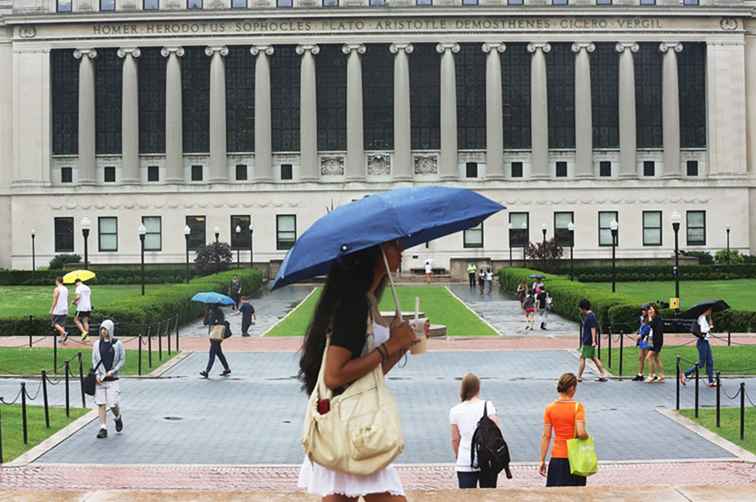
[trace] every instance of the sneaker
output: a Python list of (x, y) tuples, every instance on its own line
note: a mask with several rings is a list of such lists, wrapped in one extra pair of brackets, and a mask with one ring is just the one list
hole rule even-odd
[(98, 432), (96, 437), (99, 439), (107, 438), (108, 433), (107, 430), (108, 429), (100, 428), (99, 432)]
[(61, 343), (67, 343), (69, 336), (68, 332), (64, 332), (64, 335), (62, 341), (61, 339)]
[(542, 330), (546, 330), (545, 323), (541, 323), (540, 328)]
[(204, 378), (206, 379), (209, 378), (209, 375), (207, 371), (201, 371), (199, 374)]
[(608, 382), (608, 379), (605, 377), (600, 377), (595, 380), (598, 382)]
[(88, 338), (89, 335), (88, 332), (83, 332), (81, 335), (81, 342), (86, 342)]
[(248, 333), (244, 333), (243, 335), (242, 333), (242, 337), (248, 337), (252, 336)]
[(715, 388), (717, 387), (717, 383), (716, 382), (712, 382), (708, 383), (708, 385), (710, 388)]
[(655, 383), (660, 382), (660, 381), (659, 377), (655, 376), (650, 376), (650, 377), (646, 379), (646, 383), (650, 383), (648, 384)]
[(231, 371), (229, 370), (224, 370), (221, 374), (221, 376), (225, 377), (230, 375), (231, 373)]
[(119, 416), (119, 417), (115, 419), (115, 430), (120, 433), (123, 429), (123, 423), (122, 416)]
[(644, 379), (643, 375), (642, 374), (638, 374), (631, 380), (634, 381), (643, 381)]

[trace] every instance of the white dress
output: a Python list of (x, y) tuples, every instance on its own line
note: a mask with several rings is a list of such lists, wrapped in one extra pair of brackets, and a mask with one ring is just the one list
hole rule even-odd
[[(305, 457), (298, 479), (298, 487), (311, 494), (323, 497), (330, 495), (341, 495), (349, 497), (357, 497), (379, 493), (388, 493), (395, 496), (401, 496), (405, 495), (398, 473), (395, 468), (391, 465), (370, 475), (364, 476), (349, 474), (333, 471), (318, 464)], [(373, 346), (377, 346), (388, 340), (390, 329), (373, 322)]]

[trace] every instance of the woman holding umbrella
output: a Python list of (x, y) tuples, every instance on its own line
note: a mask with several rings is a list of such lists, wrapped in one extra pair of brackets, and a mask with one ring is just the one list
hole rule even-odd
[[(698, 304), (682, 315), (683, 318), (694, 318), (691, 332), (697, 337), (698, 369), (706, 367), (708, 383), (709, 387), (716, 388), (716, 383), (714, 380), (714, 363), (713, 356), (709, 340), (710, 334), (714, 327), (712, 316), (713, 312), (720, 312), (729, 308), (728, 304), (722, 300), (715, 300)], [(680, 374), (680, 383), (685, 386), (687, 377), (688, 378), (695, 372), (696, 366), (693, 365), (683, 373)]]

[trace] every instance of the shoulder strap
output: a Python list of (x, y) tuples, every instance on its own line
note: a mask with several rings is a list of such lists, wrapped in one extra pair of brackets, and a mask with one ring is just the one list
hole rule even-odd
[(483, 417), (487, 417), (487, 401), (484, 401), (484, 408)]
[(573, 437), (577, 438), (577, 428), (576, 424), (577, 420), (577, 414), (579, 406), (579, 404), (576, 400), (575, 405), (574, 422), (574, 426)]

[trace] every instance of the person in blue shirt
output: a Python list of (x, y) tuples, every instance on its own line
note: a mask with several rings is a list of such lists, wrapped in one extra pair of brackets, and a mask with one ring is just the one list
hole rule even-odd
[(581, 341), (579, 365), (577, 378), (578, 382), (582, 382), (582, 375), (585, 369), (586, 359), (591, 359), (594, 363), (599, 372), (598, 382), (607, 382), (607, 375), (600, 360), (596, 357), (595, 350), (596, 341), (599, 334), (599, 326), (598, 321), (595, 315), (592, 311), (590, 302), (586, 299), (582, 299), (579, 303), (579, 308), (583, 319), (581, 325)]
[(247, 337), (251, 335), (248, 332), (249, 328), (256, 320), (255, 309), (249, 302), (248, 298), (245, 296), (241, 296), (241, 303), (239, 309), (242, 315), (242, 336)]

